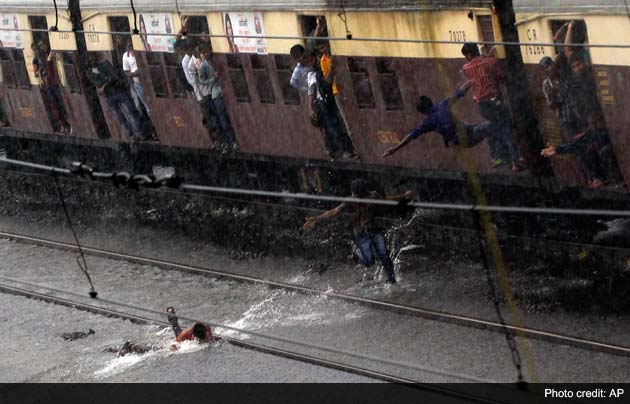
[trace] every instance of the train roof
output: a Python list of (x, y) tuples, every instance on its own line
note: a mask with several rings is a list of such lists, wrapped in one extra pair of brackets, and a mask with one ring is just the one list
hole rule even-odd
[[(434, 10), (458, 8), (491, 8), (492, 0), (332, 0), (324, 1), (320, 0), (177, 0), (180, 12), (235, 11), (282, 11), (340, 9), (344, 7), (348, 10), (385, 10), (389, 9), (398, 10)], [(15, 10), (21, 12), (47, 12), (54, 9), (52, 0), (4, 0), (0, 6), (0, 10)], [(82, 10), (105, 10), (113, 12), (122, 11), (131, 11), (130, 0), (80, 0), (80, 6)], [(175, 0), (134, 0), (135, 11), (176, 12)], [(65, 12), (66, 6), (63, 2), (59, 2), (60, 11)]]
[[(492, 6), (492, 0), (328, 0), (178, 0), (178, 5), (181, 12), (234, 11), (300, 11), (334, 9), (340, 9), (342, 4), (348, 10), (431, 10), (471, 8), (488, 8)], [(619, 14), (628, 12), (624, 0), (513, 0), (516, 13), (543, 13)], [(52, 0), (3, 0), (0, 9), (8, 11), (40, 13), (54, 10)], [(103, 10), (115, 12), (131, 11), (130, 0), (80, 0), (81, 9), (90, 11)], [(135, 0), (134, 5), (137, 11), (176, 12), (175, 0)], [(66, 5), (60, 1), (58, 5), (61, 12), (65, 12)]]

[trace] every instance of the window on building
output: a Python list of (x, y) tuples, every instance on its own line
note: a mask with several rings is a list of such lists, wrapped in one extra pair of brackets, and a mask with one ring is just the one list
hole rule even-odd
[(373, 95), (366, 63), (366, 61), (351, 57), (347, 59), (348, 61), (348, 67), (351, 78), (353, 90), (358, 108), (363, 109), (371, 109), (375, 107)]
[(393, 65), (393, 60), (390, 58), (377, 58), (376, 62), (378, 78), (379, 83), (384, 102), (387, 110), (403, 110), (403, 102), (400, 91), (395, 71)]
[(300, 105), (300, 100), (298, 91), (290, 85), (290, 81), (292, 73), (291, 58), (289, 55), (275, 55), (274, 58), (277, 73), (278, 81), (282, 90), (283, 99), (285, 104), (290, 105)]
[(228, 54), (226, 55), (230, 78), (237, 102), (244, 103), (251, 103), (249, 91), (242, 64), (240, 57), (240, 55)]
[(250, 60), (257, 91), (261, 103), (268, 103), (272, 104), (275, 103), (275, 99), (272, 84), (267, 65), (268, 61), (268, 57), (255, 54), (250, 54)]
[(163, 98), (168, 97), (168, 89), (165, 76), (163, 64), (163, 54), (155, 52), (147, 52), (145, 53), (149, 71), (149, 73), (151, 80), (155, 96)]
[(81, 89), (79, 77), (76, 67), (75, 56), (73, 52), (66, 52), (61, 53), (64, 72), (66, 79), (67, 85), (71, 93), (77, 94), (81, 94)]
[(180, 59), (176, 53), (163, 53), (166, 71), (166, 75), (168, 79), (168, 83), (170, 88), (170, 93), (173, 98), (186, 98), (186, 90), (184, 86), (177, 76), (177, 70), (181, 67), (181, 63)]

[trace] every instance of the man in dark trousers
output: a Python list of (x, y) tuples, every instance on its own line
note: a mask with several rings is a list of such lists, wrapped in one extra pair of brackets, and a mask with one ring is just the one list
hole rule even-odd
[(493, 167), (498, 167), (504, 164), (501, 158), (501, 147), (506, 147), (510, 157), (513, 171), (521, 171), (523, 168), (520, 162), (519, 152), (514, 140), (508, 108), (502, 100), (499, 85), (507, 77), (495, 57), (482, 57), (476, 43), (465, 43), (461, 51), (468, 63), (463, 66), (462, 70), (464, 74), (472, 84), (473, 101), (479, 105), (479, 112), (491, 124), (489, 128), (492, 136), (490, 143), (493, 162)]
[(102, 60), (98, 54), (93, 54), (89, 60), (89, 67), (86, 71), (87, 78), (93, 85), (97, 87), (98, 92), (106, 97), (107, 103), (115, 117), (125, 129), (130, 138), (134, 141), (141, 140), (139, 115), (131, 99), (127, 92), (127, 83), (120, 75), (112, 63), (106, 60)]
[[(396, 283), (394, 267), (388, 252), (385, 237), (382, 229), (376, 222), (375, 211), (376, 205), (360, 203), (343, 203), (338, 206), (317, 216), (307, 218), (303, 227), (308, 230), (314, 228), (317, 223), (325, 219), (336, 217), (345, 210), (350, 210), (352, 214), (353, 231), (355, 244), (353, 250), (362, 265), (369, 268), (375, 263), (373, 248), (382, 263), (390, 283)], [(352, 198), (377, 198), (382, 197), (378, 192), (371, 190), (368, 183), (361, 179), (354, 179), (351, 184)], [(408, 191), (401, 195), (383, 197), (389, 200), (396, 200), (413, 198), (414, 191)]]
[(471, 125), (460, 122), (453, 114), (451, 110), (451, 106), (464, 96), (470, 87), (470, 82), (466, 82), (451, 96), (434, 105), (432, 100), (426, 96), (421, 96), (416, 108), (421, 113), (425, 115), (425, 119), (401, 141), (396, 145), (388, 149), (383, 153), (383, 157), (389, 156), (405, 146), (413, 140), (427, 133), (436, 132), (440, 134), (443, 138), (444, 144), (447, 148), (451, 145), (459, 146), (469, 148), (475, 146), (492, 134), (491, 129), (491, 123), (487, 122), (477, 125)]

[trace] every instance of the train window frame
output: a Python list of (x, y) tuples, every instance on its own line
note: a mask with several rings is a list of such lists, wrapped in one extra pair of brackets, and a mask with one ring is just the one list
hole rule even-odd
[(156, 98), (170, 98), (170, 94), (164, 60), (164, 54), (161, 52), (145, 52), (148, 71), (152, 86), (153, 92)]
[(0, 48), (0, 62), (2, 73), (3, 84), (6, 88), (15, 89), (19, 87), (12, 56), (11, 55), (10, 48)]
[(237, 103), (251, 103), (251, 98), (248, 84), (246, 78), (240, 54), (226, 54), (227, 64), (228, 69), (233, 92)]
[(400, 87), (393, 64), (394, 62), (393, 58), (381, 57), (375, 59), (377, 70), (377, 78), (386, 111), (404, 111), (404, 102), (400, 91)]
[[(367, 60), (354, 57), (348, 57), (347, 60), (348, 70), (350, 74), (352, 84), (352, 88), (355, 98), (356, 105), (360, 109), (376, 109), (376, 104), (374, 98), (374, 94), (371, 83), (368, 70), (366, 66)], [(360, 81), (367, 83), (364, 89), (360, 89)], [(358, 90), (368, 90), (368, 92), (363, 93)]]
[(162, 55), (169, 93), (171, 98), (179, 99), (183, 99), (187, 98), (186, 89), (178, 77), (177, 71), (182, 68), (179, 56), (175, 53), (163, 53)]
[[(46, 44), (49, 50), (50, 48), (50, 41), (48, 33), (48, 27), (47, 20), (45, 15), (29, 15), (27, 16), (30, 28), (34, 31), (31, 32), (32, 38), (32, 42), (37, 43), (42, 39)], [(36, 30), (45, 30), (43, 31), (35, 31)]]
[[(211, 34), (207, 16), (198, 14), (190, 14), (188, 15), (182, 15), (182, 19), (186, 19), (186, 34), (192, 34), (193, 36), (186, 37), (193, 43), (193, 46), (196, 46), (202, 43), (207, 43), (212, 51), (212, 47), (210, 39)], [(209, 37), (203, 37), (209, 40), (205, 41), (200, 37), (195, 35), (203, 34), (205, 30)], [(198, 22), (192, 26), (194, 27), (189, 27), (189, 22)]]
[(251, 67), (259, 102), (263, 104), (275, 104), (275, 92), (274, 94), (273, 86), (269, 72), (269, 59), (267, 55), (260, 55), (253, 53), (249, 55)]
[[(588, 27), (585, 20), (581, 19), (551, 19), (548, 21), (549, 31), (550, 29), (552, 40), (557, 32), (566, 22), (575, 21), (583, 25), (584, 29), (584, 40), (577, 43), (584, 44), (589, 44), (588, 33)], [(564, 40), (561, 42), (559, 42), (554, 45), (554, 50), (555, 54), (560, 54), (564, 47)], [(588, 47), (585, 48), (588, 53), (590, 58), (590, 52), (588, 51)]]
[(290, 55), (277, 54), (273, 57), (276, 69), (276, 75), (281, 88), (283, 101), (285, 105), (300, 105), (300, 98), (298, 90), (291, 86), (290, 81), (293, 71), (291, 59)]
[(67, 86), (69, 90), (72, 94), (82, 94), (82, 90), (80, 81), (79, 77), (79, 73), (76, 66), (76, 58), (74, 52), (70, 51), (60, 51), (62, 67), (63, 68)]

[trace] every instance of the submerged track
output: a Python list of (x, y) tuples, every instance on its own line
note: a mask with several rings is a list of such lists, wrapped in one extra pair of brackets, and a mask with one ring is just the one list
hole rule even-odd
[[(267, 280), (260, 278), (226, 272), (219, 270), (200, 267), (135, 255), (82, 246), (83, 252), (89, 255), (132, 262), (144, 265), (151, 265), (165, 269), (175, 270), (219, 278), (225, 278), (241, 282), (260, 284), (293, 292), (312, 295), (320, 295), (376, 309), (468, 327), (482, 329), (565, 345), (587, 350), (621, 356), (630, 357), (630, 347), (611, 344), (550, 332), (494, 322), (481, 319), (378, 300), (371, 299), (302, 286)], [(0, 232), (0, 237), (60, 249), (74, 251), (78, 250), (76, 245), (58, 241), (5, 232)]]

